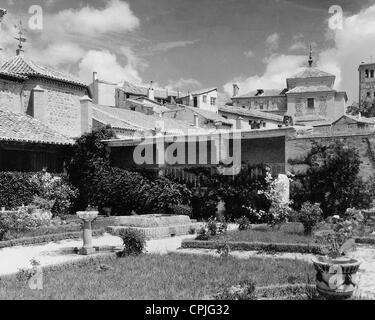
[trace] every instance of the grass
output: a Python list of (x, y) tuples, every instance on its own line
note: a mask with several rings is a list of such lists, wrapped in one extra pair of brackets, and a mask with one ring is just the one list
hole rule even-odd
[(241, 281), (251, 279), (255, 280), (257, 286), (306, 282), (307, 278), (313, 279), (314, 275), (313, 267), (306, 262), (294, 260), (284, 260), (259, 258), (244, 260), (229, 257), (223, 258), (172, 253), (167, 255), (142, 255), (137, 257), (115, 258), (108, 258), (101, 262), (111, 266), (114, 270), (98, 271), (98, 262), (83, 266), (75, 265), (63, 266), (59, 269), (43, 270), (43, 290), (31, 290), (25, 282), (17, 280), (16, 276), (8, 276), (0, 279), (0, 299), (109, 299), (140, 299), (160, 300), (169, 299), (204, 299), (216, 293), (225, 287), (236, 285)]
[(241, 231), (237, 230), (232, 230), (234, 231), (229, 231), (222, 235), (214, 236), (209, 239), (210, 240), (232, 241), (235, 242), (254, 242), (277, 243), (293, 243), (300, 244), (298, 243), (307, 244), (319, 244), (318, 240), (317, 240), (311, 236), (308, 236), (300, 234), (296, 234), (288, 233), (280, 231), (263, 231), (245, 230)]

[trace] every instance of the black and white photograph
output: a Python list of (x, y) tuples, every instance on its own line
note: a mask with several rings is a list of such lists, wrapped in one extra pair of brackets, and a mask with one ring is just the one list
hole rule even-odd
[(195, 318), (230, 318), (236, 311), (237, 299), (247, 308), (261, 300), (274, 301), (375, 300), (375, 0), (48, 0), (0, 0), (0, 300), (127, 300), (144, 302), (131, 308), (148, 319)]

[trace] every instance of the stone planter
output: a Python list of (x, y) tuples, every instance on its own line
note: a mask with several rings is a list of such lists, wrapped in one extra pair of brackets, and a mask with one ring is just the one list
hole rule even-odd
[(351, 297), (357, 286), (356, 274), (359, 268), (360, 264), (358, 260), (345, 257), (342, 257), (334, 259), (329, 259), (325, 257), (318, 257), (313, 259), (313, 264), (317, 273), (316, 276), (316, 284), (317, 290), (324, 298), (332, 300), (347, 299)]

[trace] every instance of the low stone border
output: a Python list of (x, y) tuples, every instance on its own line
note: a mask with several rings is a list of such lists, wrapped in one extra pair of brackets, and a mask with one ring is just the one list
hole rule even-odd
[[(50, 234), (41, 236), (22, 238), (15, 239), (4, 241), (0, 241), (0, 249), (2, 248), (18, 246), (29, 245), (35, 245), (52, 242), (71, 239), (78, 239), (82, 237), (82, 231), (77, 232), (70, 232), (54, 234)], [(93, 230), (92, 235), (95, 236), (101, 236), (105, 233), (105, 229), (96, 229), (98, 230)]]
[(247, 251), (266, 251), (281, 252), (300, 253), (323, 254), (323, 248), (318, 245), (287, 243), (274, 243), (252, 242), (235, 242), (227, 241), (229, 242), (214, 241), (188, 240), (183, 240), (181, 244), (181, 248), (198, 249), (216, 249), (218, 245), (223, 245), (225, 244), (229, 246), (230, 250)]

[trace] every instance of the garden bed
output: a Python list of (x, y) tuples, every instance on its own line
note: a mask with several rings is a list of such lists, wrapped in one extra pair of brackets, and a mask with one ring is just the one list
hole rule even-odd
[[(18, 281), (16, 275), (1, 277), (0, 299), (75, 299), (124, 299), (128, 300), (135, 299), (159, 300), (172, 299), (204, 299), (217, 293), (224, 287), (229, 287), (237, 284), (242, 281), (253, 279), (258, 287), (279, 284), (305, 283), (307, 276), (312, 280), (315, 273), (313, 267), (304, 261), (261, 259), (241, 260), (229, 257), (224, 259), (207, 256), (199, 257), (181, 254), (155, 255), (143, 255), (136, 257), (116, 258), (114, 254), (103, 257), (91, 258), (76, 262), (53, 267), (43, 268), (43, 290), (31, 290), (24, 282)], [(109, 269), (105, 271), (100, 268), (101, 264), (109, 265)]]
[(233, 231), (229, 231), (219, 235), (214, 236), (210, 236), (208, 240), (183, 240), (181, 247), (195, 249), (199, 248), (204, 249), (217, 249), (218, 246), (227, 244), (230, 250), (251, 251), (282, 252), (302, 253), (323, 254), (323, 245), (316, 240), (311, 236), (296, 234), (279, 231), (264, 231), (244, 230), (242, 231), (237, 230)]
[[(82, 231), (75, 232), (69, 232), (52, 234), (48, 234), (40, 236), (28, 237), (19, 238), (5, 241), (0, 241), (0, 249), (3, 248), (16, 246), (35, 245), (52, 242), (71, 239), (78, 239), (82, 237)], [(95, 236), (101, 236), (106, 232), (103, 228), (101, 229), (93, 230), (92, 235)]]
[(216, 249), (220, 246), (226, 244), (230, 250), (247, 251), (254, 251), (277, 252), (306, 253), (317, 254), (323, 254), (323, 250), (322, 246), (314, 244), (290, 243), (278, 243), (256, 242), (250, 242), (228, 241), (213, 241), (191, 240), (184, 240), (181, 244), (181, 248), (198, 249)]

